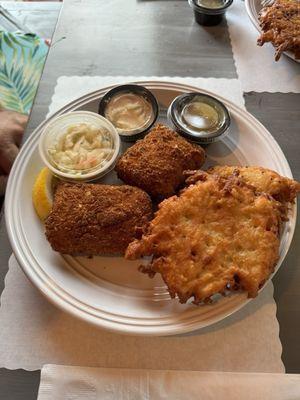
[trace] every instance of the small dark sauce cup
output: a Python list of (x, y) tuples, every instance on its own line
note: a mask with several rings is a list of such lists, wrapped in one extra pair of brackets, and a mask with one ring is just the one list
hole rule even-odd
[[(127, 142), (133, 142), (144, 137), (148, 131), (152, 128), (158, 117), (159, 112), (159, 108), (158, 103), (155, 97), (150, 90), (140, 85), (132, 84), (126, 84), (124, 85), (116, 86), (105, 94), (101, 100), (99, 104), (98, 113), (106, 118), (107, 118), (105, 111), (107, 106), (114, 96), (123, 93), (131, 93), (136, 94), (144, 98), (148, 102), (149, 102), (152, 108), (152, 119), (144, 126), (140, 129), (137, 129), (126, 132), (122, 132), (116, 127), (117, 130), (122, 141)], [(114, 122), (110, 121), (112, 124)]]
[(233, 0), (210, 0), (213, 4), (213, 1), (218, 1), (216, 2), (221, 4), (218, 7), (217, 5), (210, 7), (208, 0), (189, 0), (189, 4), (194, 11), (195, 19), (199, 25), (210, 26), (218, 25), (222, 20), (225, 13), (228, 7), (232, 4)]
[[(175, 98), (168, 109), (168, 119), (172, 124), (176, 131), (190, 141), (203, 145), (207, 145), (217, 141), (224, 137), (228, 132), (231, 121), (229, 112), (226, 106), (219, 100), (214, 97), (204, 93), (198, 92), (193, 92), (180, 95)], [(198, 102), (206, 105), (213, 109), (218, 117), (218, 122), (216, 125), (206, 129), (199, 128), (187, 125), (184, 119), (184, 111), (187, 106), (191, 105), (196, 102)]]

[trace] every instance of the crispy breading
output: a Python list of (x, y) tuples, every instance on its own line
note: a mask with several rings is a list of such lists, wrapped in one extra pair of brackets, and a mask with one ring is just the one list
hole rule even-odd
[(140, 189), (126, 185), (116, 186), (81, 183), (83, 184), (60, 183), (56, 189), (52, 211), (45, 222), (47, 238), (54, 250), (65, 254), (78, 255), (98, 255), (123, 253), (130, 242), (135, 238), (136, 230), (145, 228), (152, 215), (152, 203), (148, 195)]
[(280, 58), (283, 51), (290, 51), (295, 54), (295, 59), (300, 59), (300, 4), (298, 0), (276, 0), (270, 5), (262, 8), (259, 14), (259, 19), (262, 30), (262, 32), (257, 42), (261, 46), (267, 42), (272, 42), (272, 43), (276, 49), (275, 58), (277, 62)]
[(209, 301), (214, 294), (239, 289), (247, 292), (249, 297), (255, 297), (259, 289), (274, 270), (279, 255), (279, 232), (280, 220), (279, 203), (269, 196), (256, 193), (254, 189), (243, 183), (238, 177), (232, 176), (227, 179), (203, 172), (196, 183), (188, 187), (178, 196), (174, 196), (162, 202), (147, 231), (140, 240), (136, 240), (129, 245), (125, 255), (128, 260), (152, 255), (152, 262), (143, 270), (149, 274), (160, 273), (173, 298), (177, 295), (181, 303), (187, 302), (193, 296), (194, 302)]
[(300, 183), (294, 180), (280, 176), (277, 172), (261, 167), (250, 166), (246, 167), (234, 166), (216, 166), (206, 171), (209, 173), (216, 174), (224, 177), (228, 177), (233, 174), (240, 177), (244, 182), (252, 186), (259, 192), (269, 194), (276, 200), (284, 204), (286, 203), (293, 202), (300, 191)]
[(139, 187), (144, 190), (151, 196), (156, 199), (160, 199), (168, 197), (174, 194), (178, 188), (185, 180), (183, 170), (200, 168), (205, 160), (205, 155), (204, 151), (200, 146), (190, 143), (175, 132), (169, 128), (162, 125), (158, 125), (142, 140), (138, 141), (121, 156), (115, 168), (119, 178), (128, 184)]

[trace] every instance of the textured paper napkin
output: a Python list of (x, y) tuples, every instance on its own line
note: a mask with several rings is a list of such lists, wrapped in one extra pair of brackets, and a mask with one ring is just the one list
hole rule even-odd
[(38, 400), (56, 400), (75, 399), (94, 400), (98, 399), (105, 400), (114, 400), (118, 399), (129, 400), (163, 400), (167, 399), (178, 400), (188, 399), (193, 400), (217, 400), (221, 399), (240, 400), (291, 400), (300, 398), (300, 375), (247, 373), (227, 373), (188, 371), (135, 370), (71, 367), (52, 365), (47, 365), (42, 369)]
[[(13, 369), (22, 368), (30, 370), (39, 369), (45, 364), (54, 364), (146, 369), (264, 372), (284, 372), (284, 367), (281, 358), (282, 347), (279, 338), (279, 326), (276, 317), (276, 306), (273, 296), (273, 286), (271, 281), (258, 297), (246, 305), (243, 309), (219, 323), (200, 331), (185, 335), (170, 337), (143, 337), (123, 336), (96, 328), (66, 314), (52, 305), (29, 283), (13, 256), (9, 264), (9, 271), (5, 280), (5, 288), (1, 297), (0, 320), (0, 366)], [(63, 77), (59, 78), (50, 109), (52, 113), (71, 100), (84, 94), (112, 84), (145, 80), (176, 81), (206, 89), (224, 96), (243, 107), (243, 98), (239, 81), (226, 79), (131, 77), (94, 77)]]
[(234, 1), (232, 6), (229, 9), (226, 15), (237, 72), (240, 81), (244, 92), (281, 92), (286, 93), (291, 92), (300, 93), (300, 65), (283, 54), (279, 61), (275, 63), (274, 56), (274, 47), (269, 43), (260, 48), (256, 43), (259, 35), (255, 28), (252, 24), (247, 14), (244, 2), (240, 1)]

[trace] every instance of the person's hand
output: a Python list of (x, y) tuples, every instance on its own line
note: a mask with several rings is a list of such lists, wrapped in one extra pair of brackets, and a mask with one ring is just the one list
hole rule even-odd
[(14, 111), (4, 110), (0, 110), (0, 193), (1, 197), (4, 194), (8, 175), (11, 169), (13, 163), (18, 153), (25, 127), (26, 127), (28, 116)]

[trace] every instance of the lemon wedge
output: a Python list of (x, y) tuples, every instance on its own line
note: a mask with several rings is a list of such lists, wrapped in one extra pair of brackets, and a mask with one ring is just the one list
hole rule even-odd
[(53, 180), (53, 176), (49, 169), (45, 166), (39, 173), (35, 181), (33, 188), (32, 195), (33, 203), (36, 213), (43, 222), (49, 214), (51, 210), (53, 201), (52, 188)]

